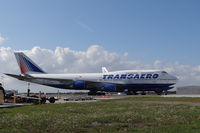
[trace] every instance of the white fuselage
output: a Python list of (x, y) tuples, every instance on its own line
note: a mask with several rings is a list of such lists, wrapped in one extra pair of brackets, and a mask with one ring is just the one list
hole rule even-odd
[(71, 89), (75, 89), (77, 88), (73, 87), (73, 82), (83, 81), (89, 84), (93, 83), (91, 87), (89, 85), (84, 87), (83, 89), (91, 89), (96, 86), (93, 84), (98, 84), (99, 82), (99, 85), (95, 87), (97, 87), (102, 87), (107, 84), (116, 84), (120, 86), (120, 88), (125, 87), (124, 89), (128, 87), (133, 88), (143, 88), (141, 87), (147, 88), (168, 87), (175, 84), (177, 82), (177, 78), (176, 77), (169, 74), (164, 71), (154, 70), (128, 70), (126, 71), (117, 71), (105, 73), (87, 73), (67, 74), (29, 74), (30, 76), (35, 78), (30, 78), (32, 82), (45, 85), (56, 87), (56, 85), (64, 85), (63, 89), (67, 89), (67, 88)]

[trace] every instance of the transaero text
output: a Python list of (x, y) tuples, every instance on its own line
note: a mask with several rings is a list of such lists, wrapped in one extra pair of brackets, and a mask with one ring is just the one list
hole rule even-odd
[(103, 79), (157, 79), (159, 76), (159, 74), (114, 74), (116, 75), (112, 74), (106, 75), (107, 74), (103, 75)]

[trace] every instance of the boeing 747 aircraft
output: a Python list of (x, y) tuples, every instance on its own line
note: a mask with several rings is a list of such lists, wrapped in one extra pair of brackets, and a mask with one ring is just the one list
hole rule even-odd
[(64, 89), (85, 90), (89, 90), (88, 94), (92, 95), (97, 93), (98, 91), (111, 92), (127, 92), (127, 94), (134, 94), (138, 91), (154, 91), (158, 94), (160, 94), (164, 91), (166, 91), (173, 88), (173, 85), (179, 80), (174, 76), (169, 74), (165, 71), (159, 70), (130, 70), (116, 71), (108, 72), (104, 66), (102, 69), (102, 73), (80, 73), (58, 74), (49, 74), (42, 70), (41, 68), (22, 52), (16, 52), (15, 55), (17, 61), (21, 71), (21, 75), (9, 74), (7, 73), (6, 75), (25, 81), (43, 85)]

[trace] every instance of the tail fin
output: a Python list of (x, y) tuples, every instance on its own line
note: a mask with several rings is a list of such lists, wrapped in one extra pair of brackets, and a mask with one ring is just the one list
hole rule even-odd
[(19, 66), (21, 71), (21, 74), (25, 74), (38, 73), (46, 73), (36, 64), (28, 57), (23, 53), (21, 52), (16, 52), (14, 53)]

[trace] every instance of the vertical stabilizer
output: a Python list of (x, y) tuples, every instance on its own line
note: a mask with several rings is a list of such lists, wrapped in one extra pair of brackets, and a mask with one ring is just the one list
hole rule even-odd
[(21, 71), (21, 74), (25, 74), (38, 73), (46, 73), (36, 64), (28, 57), (23, 53), (21, 52), (16, 52), (14, 53), (19, 66)]
[(102, 73), (108, 73), (108, 69), (107, 71), (106, 67), (102, 67)]

